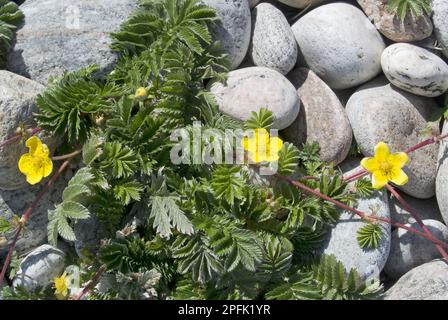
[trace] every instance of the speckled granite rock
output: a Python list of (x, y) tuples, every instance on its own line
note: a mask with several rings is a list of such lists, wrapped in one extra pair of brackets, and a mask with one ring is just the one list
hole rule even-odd
[(429, 97), (436, 97), (445, 93), (448, 88), (448, 65), (439, 57), (427, 50), (414, 45), (403, 43), (398, 43), (390, 46), (383, 52), (381, 62), (383, 71), (390, 82), (399, 88), (417, 95)]
[(298, 55), (298, 47), (294, 35), (288, 22), (281, 11), (269, 3), (261, 3), (254, 8), (252, 12), (252, 43), (250, 49), (250, 54), (255, 65), (267, 67), (286, 75), (295, 66)]
[(216, 99), (220, 109), (224, 113), (238, 120), (244, 121), (249, 119), (252, 112), (258, 112), (262, 107), (272, 111), (275, 118), (273, 126), (273, 129), (284, 129), (291, 125), (298, 115), (300, 107), (300, 103), (295, 88), (283, 75), (276, 71), (265, 67), (251, 67), (232, 71), (228, 74), (228, 78), (225, 84), (217, 82), (210, 85), (210, 90)]
[(293, 32), (299, 45), (299, 65), (308, 67), (312, 70), (333, 89), (345, 89), (357, 86), (371, 80), (381, 72), (381, 66), (380, 61), (382, 52), (385, 48), (385, 44), (380, 34), (362, 11), (353, 5), (341, 2), (336, 2), (320, 6), (303, 15), (292, 27)]
[(384, 298), (386, 300), (448, 300), (448, 263), (442, 260), (434, 260), (411, 270), (404, 275), (385, 293)]
[(9, 55), (7, 69), (42, 83), (46, 84), (50, 76), (60, 76), (66, 70), (77, 70), (92, 64), (100, 65), (99, 75), (111, 71), (116, 61), (117, 56), (110, 48), (111, 39), (109, 33), (117, 30), (137, 6), (137, 0), (28, 0), (19, 8), (25, 13), (25, 25), (17, 32), (17, 42), (14, 49)]
[(307, 143), (318, 142), (320, 147), (320, 156), (323, 161), (330, 163), (338, 164), (344, 160), (348, 154), (352, 143), (352, 130), (344, 108), (335, 94), (313, 71), (305, 68), (297, 68), (287, 75), (288, 78), (298, 90), (297, 91), (301, 104), (301, 109), (297, 118), (292, 125), (283, 131), (282, 135), (288, 140), (300, 147), (302, 143), (307, 142)]
[(302, 9), (307, 7), (308, 6), (315, 6), (321, 4), (325, 2), (328, 2), (328, 0), (278, 0), (278, 1), (291, 7)]
[[(37, 95), (43, 91), (44, 87), (38, 83), (23, 77), (4, 70), (0, 70), (0, 141), (2, 142), (16, 135), (16, 131), (21, 124), (24, 124), (31, 128), (35, 127), (36, 123), (33, 119), (33, 113), (37, 112), (37, 107), (35, 101)], [(17, 165), (21, 155), (28, 152), (28, 148), (26, 148), (24, 143), (17, 142), (4, 147), (0, 153), (0, 189), (11, 190), (17, 189), (26, 185), (26, 180), (24, 175), (20, 173)], [(45, 139), (41, 133), (40, 136), (44, 143), (48, 144), (52, 152), (56, 143), (55, 139)]]
[(27, 290), (32, 291), (38, 288), (45, 288), (51, 285), (53, 278), (60, 276), (64, 270), (65, 264), (65, 253), (58, 249), (49, 245), (42, 245), (34, 250), (25, 257), (21, 263), (17, 274), (13, 280), (13, 287), (21, 286), (25, 287)]
[[(385, 85), (380, 81), (376, 80), (359, 89), (349, 100), (346, 107), (347, 114), (354, 132), (354, 136), (364, 156), (373, 156), (374, 146), (382, 140), (390, 146), (392, 152), (403, 151), (425, 139), (420, 134), (430, 128), (435, 134), (439, 133), (438, 124), (428, 122), (438, 108), (434, 101), (427, 98), (421, 97), (405, 92), (390, 85)], [(423, 199), (432, 198), (435, 194), (435, 177), (436, 179), (438, 145), (431, 145), (410, 154), (410, 163), (403, 169), (409, 177), (409, 182), (400, 188), (408, 194), (414, 197)]]
[[(428, 199), (417, 199), (402, 193), (402, 196), (405, 200), (411, 207), (415, 209), (421, 219), (430, 219), (439, 221), (443, 223), (443, 220), (437, 201), (435, 197)], [(410, 213), (406, 211), (398, 201), (389, 201), (392, 220), (399, 223), (406, 224), (415, 222)]]
[(250, 44), (251, 30), (251, 15), (248, 0), (202, 0), (203, 3), (215, 9), (221, 19), (222, 23), (214, 26), (212, 30), (215, 39), (220, 41), (224, 51), (226, 52), (231, 63), (231, 68), (234, 69), (240, 65), (244, 59), (248, 50)]
[(375, 25), (378, 30), (386, 37), (396, 42), (412, 42), (424, 39), (430, 36), (433, 31), (433, 26), (430, 18), (425, 13), (416, 18), (410, 13), (407, 14), (403, 23), (401, 20), (395, 13), (391, 13), (388, 8), (388, 0), (357, 0), (358, 3), (369, 18)]

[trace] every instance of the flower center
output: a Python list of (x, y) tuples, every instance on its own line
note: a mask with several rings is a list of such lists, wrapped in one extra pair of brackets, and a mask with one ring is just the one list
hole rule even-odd
[(384, 174), (388, 175), (392, 169), (392, 167), (390, 163), (388, 162), (382, 162), (380, 165), (380, 169)]

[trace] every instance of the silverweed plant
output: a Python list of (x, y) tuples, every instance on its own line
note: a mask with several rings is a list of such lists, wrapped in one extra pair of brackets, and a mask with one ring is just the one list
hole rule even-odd
[[(49, 162), (63, 161), (26, 212), (12, 222), (0, 219), (0, 234), (15, 231), (15, 236), (0, 275), (0, 285), (15, 269), (8, 269), (17, 240), (43, 195), (72, 161), (81, 167), (65, 188), (60, 204), (48, 212), (48, 241), (55, 245), (59, 241), (75, 242), (74, 225), (82, 220), (95, 219), (100, 225), (101, 239), (95, 247), (85, 247), (73, 262), (77, 273), (64, 273), (54, 279), (54, 287), (29, 292), (21, 287), (3, 289), (3, 299), (213, 299), (371, 299), (381, 296), (382, 287), (377, 279), (363, 280), (355, 269), (348, 270), (333, 256), (322, 256), (320, 252), (330, 228), (338, 223), (341, 212), (347, 211), (361, 217), (366, 224), (358, 232), (358, 244), (366, 250), (377, 248), (383, 236), (379, 221), (406, 229), (434, 243), (446, 259), (447, 245), (436, 238), (426, 229), (422, 231), (355, 209), (357, 201), (371, 196), (375, 189), (387, 188), (399, 202), (406, 203), (388, 182), (403, 184), (408, 181), (400, 169), (408, 162), (407, 154), (441, 140), (447, 136), (433, 137), (400, 154), (390, 154), (386, 144), (379, 144), (374, 158), (363, 160), (363, 167), (350, 176), (345, 176), (331, 165), (319, 160), (319, 145), (305, 145), (300, 148), (269, 134), (275, 116), (265, 108), (243, 124), (220, 113), (214, 100), (206, 90), (207, 81), (225, 81), (229, 61), (212, 38), (209, 28), (219, 21), (214, 10), (194, 0), (142, 0), (136, 13), (113, 36), (113, 47), (121, 58), (114, 70), (103, 79), (93, 78), (94, 66), (68, 73), (53, 82), (38, 98), (38, 128), (26, 128), (2, 144), (22, 143), (24, 137), (47, 151), (33, 136), (41, 130), (62, 137), (63, 143), (57, 150), (60, 156), (50, 157), (45, 151), (33, 158), (32, 149), (22, 162), (26, 174), (26, 165), (42, 165), (45, 171), (40, 177), (28, 177), (32, 183), (50, 174)], [(184, 128), (193, 135), (193, 122), (222, 133), (228, 130), (252, 130), (256, 135), (234, 143), (243, 148), (250, 163), (236, 164), (174, 164), (170, 161), (171, 135), (175, 129)], [(259, 169), (276, 163), (277, 169), (264, 183), (260, 183)], [(105, 274), (111, 283), (107, 290), (99, 291), (96, 285)], [(73, 286), (74, 274), (78, 275), (79, 285)], [(204, 138), (200, 145), (212, 143)], [(370, 173), (373, 181), (365, 178)]]

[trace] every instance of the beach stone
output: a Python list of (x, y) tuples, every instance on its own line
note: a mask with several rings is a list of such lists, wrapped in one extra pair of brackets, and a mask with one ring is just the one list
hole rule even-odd
[(286, 140), (291, 142), (299, 147), (304, 143), (311, 143), (315, 142), (319, 143), (320, 149), (320, 156), (323, 161), (330, 163), (339, 164), (348, 156), (352, 142), (352, 130), (344, 108), (335, 94), (314, 72), (306, 68), (297, 68), (288, 74), (288, 78), (297, 89), (297, 93), (300, 100), (301, 108), (299, 115), (292, 125), (285, 129), (282, 133)]
[[(370, 157), (374, 155), (374, 149), (377, 144), (382, 141), (388, 144), (392, 152), (404, 151), (426, 139), (423, 133), (431, 130), (435, 135), (439, 134), (438, 124), (429, 121), (438, 108), (433, 100), (408, 93), (390, 85), (383, 85), (382, 80), (376, 80), (360, 88), (349, 100), (346, 107), (346, 111), (352, 127), (357, 144), (364, 155)], [(403, 169), (409, 177), (409, 182), (399, 188), (415, 198), (426, 199), (435, 196), (435, 182), (437, 167), (438, 146), (433, 144), (409, 154), (409, 164)]]
[(440, 260), (435, 260), (424, 264), (411, 270), (401, 277), (384, 295), (384, 300), (448, 300), (448, 265), (446, 261)]
[(277, 0), (280, 2), (294, 8), (302, 9), (307, 7), (310, 6), (312, 7), (323, 3), (329, 0)]
[(442, 48), (445, 56), (448, 57), (448, 22), (447, 24), (448, 18), (448, 2), (445, 0), (431, 0), (432, 12), (432, 19), (434, 26), (434, 32), (436, 37), (439, 42), (439, 44)]
[(21, 263), (17, 274), (13, 280), (13, 286), (15, 287), (22, 286), (29, 291), (33, 291), (39, 288), (45, 288), (51, 285), (54, 278), (60, 276), (64, 270), (65, 266), (65, 253), (58, 249), (49, 245), (42, 245), (34, 250), (25, 257)]
[[(37, 106), (35, 101), (37, 97), (45, 88), (37, 82), (28, 79), (5, 70), (0, 70), (0, 142), (4, 142), (17, 134), (16, 130), (22, 125), (32, 128), (36, 127), (36, 123), (33, 118), (33, 113), (38, 111)], [(12, 190), (20, 188), (26, 185), (26, 177), (18, 170), (18, 162), (21, 156), (28, 152), (28, 148), (20, 141), (2, 147), (0, 154), (0, 189), (7, 190)], [(52, 152), (57, 142), (52, 138), (47, 138), (42, 134), (38, 134), (42, 141), (48, 145)]]
[[(393, 279), (397, 279), (410, 270), (418, 266), (440, 257), (440, 254), (434, 244), (430, 241), (401, 228), (398, 228), (392, 232), (392, 238), (390, 254), (384, 270), (387, 275)], [(448, 228), (442, 223), (438, 221), (426, 219), (423, 222), (433, 235), (438, 239), (442, 241), (448, 241)], [(423, 230), (416, 221), (414, 223), (406, 225), (423, 232)]]
[(285, 74), (292, 70), (296, 63), (298, 55), (298, 50), (296, 41), (289, 24), (282, 12), (271, 4), (267, 3), (261, 3), (254, 8), (252, 12), (252, 44), (250, 49), (250, 53), (253, 61), (256, 66), (264, 66)]
[[(338, 223), (331, 230), (328, 234), (328, 238), (321, 253), (329, 255), (334, 254), (338, 260), (342, 262), (348, 272), (352, 267), (357, 270), (362, 279), (374, 278), (378, 279), (380, 273), (387, 261), (391, 242), (391, 229), (389, 223), (379, 223), (384, 233), (377, 248), (373, 249), (362, 249), (357, 240), (357, 231), (367, 224), (362, 219), (348, 212), (343, 212)], [(388, 201), (388, 197), (386, 191), (376, 191), (371, 197), (364, 199), (359, 199), (355, 207), (360, 211), (380, 217), (390, 219), (390, 215)], [(347, 165), (353, 165), (352, 170), (345, 173), (349, 175), (357, 170), (355, 162), (351, 162)]]
[[(417, 199), (412, 197), (405, 194), (400, 194), (404, 199), (416, 212), (421, 219), (429, 219), (438, 221), (443, 222), (440, 210), (435, 197), (428, 199)], [(392, 220), (399, 223), (404, 224), (413, 223), (416, 221), (412, 217), (410, 213), (406, 211), (403, 207), (398, 201), (394, 200), (395, 201), (389, 201)]]
[(217, 101), (220, 111), (238, 120), (243, 121), (248, 120), (251, 116), (251, 112), (257, 112), (262, 108), (266, 108), (274, 113), (274, 119), (273, 129), (285, 129), (293, 123), (299, 113), (300, 105), (296, 90), (289, 80), (277, 71), (264, 67), (250, 67), (229, 72), (226, 83), (215, 82), (210, 85), (210, 91)]
[(411, 42), (423, 40), (431, 35), (433, 31), (433, 25), (430, 18), (425, 14), (415, 17), (409, 11), (403, 22), (398, 15), (388, 9), (388, 0), (357, 0), (358, 3), (369, 18), (383, 35), (389, 39), (396, 42)]
[(249, 48), (251, 35), (251, 14), (248, 0), (202, 0), (203, 3), (215, 9), (222, 22), (213, 26), (212, 30), (215, 40), (220, 41), (224, 52), (228, 54), (228, 58), (231, 63), (231, 69), (236, 69), (243, 61)]
[(137, 0), (97, 0), (93, 1), (79, 0), (27, 0), (20, 8), (25, 16), (24, 26), (17, 33), (17, 43), (8, 57), (7, 69), (13, 72), (34, 80), (43, 84), (47, 84), (49, 77), (60, 76), (66, 71), (75, 71), (93, 64), (99, 65), (98, 76), (106, 74), (112, 70), (117, 60), (117, 54), (110, 49), (111, 40), (110, 33), (118, 30), (119, 26), (124, 22), (137, 7)]
[(346, 89), (358, 86), (376, 77), (381, 71), (381, 54), (385, 48), (385, 44), (380, 34), (360, 9), (348, 3), (338, 2), (320, 6), (301, 17), (292, 27), (293, 32), (299, 46), (299, 65), (309, 67), (324, 81), (333, 89)]
[[(436, 194), (437, 200), (444, 222), (448, 224), (448, 170), (448, 141), (444, 140), (440, 142), (440, 146), (437, 165), (436, 190)], [(443, 128), (443, 134), (448, 134), (448, 121), (445, 121)]]
[(432, 97), (436, 97), (442, 95), (448, 88), (448, 66), (441, 58), (427, 50), (414, 45), (403, 43), (398, 43), (390, 46), (383, 52), (381, 60), (383, 71), (391, 83), (404, 90), (421, 96)]

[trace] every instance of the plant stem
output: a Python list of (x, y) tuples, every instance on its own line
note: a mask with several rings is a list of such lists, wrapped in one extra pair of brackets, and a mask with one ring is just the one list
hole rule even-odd
[[(404, 199), (397, 191), (393, 186), (387, 185), (386, 187), (397, 200), (400, 204), (401, 203), (405, 210), (409, 212), (413, 218), (414, 218), (425, 233), (429, 235), (433, 236), (429, 229), (426, 227), (422, 220), (416, 212)], [(440, 245), (436, 244), (437, 249), (445, 260), (448, 261), (448, 255), (444, 248)]]
[(0, 287), (2, 284), (13, 253), (21, 233), (26, 223), (29, 219), (32, 212), (37, 206), (45, 194), (52, 186), (59, 177), (68, 166), (70, 162), (71, 158), (64, 162), (55, 174), (51, 178), (43, 189), (39, 193), (20, 219), (20, 223), (16, 230), (16, 232), (13, 241), (9, 250), (5, 261), (2, 268), (0, 275)]
[(307, 193), (315, 196), (334, 204), (342, 209), (353, 213), (366, 220), (372, 220), (381, 221), (392, 225), (398, 228), (401, 228), (409, 231), (417, 235), (427, 239), (432, 242), (443, 247), (448, 248), (448, 244), (443, 242), (431, 235), (426, 234), (406, 225), (398, 223), (386, 218), (380, 217), (373, 215), (369, 215), (334, 199), (328, 196), (323, 194), (319, 191), (311, 188), (303, 184), (288, 177), (277, 174), (273, 175), (279, 179), (285, 181), (291, 185)]
[[(18, 141), (23, 137), (23, 133), (20, 133), (4, 141), (0, 144), (0, 149), (7, 145), (13, 144), (14, 143)], [(40, 128), (35, 128), (27, 130), (30, 135), (32, 136), (38, 133), (43, 130)]]
[(81, 150), (77, 150), (73, 152), (65, 155), (59, 156), (55, 156), (51, 158), (54, 161), (59, 161), (63, 160), (70, 159), (78, 155), (83, 151)]
[[(432, 144), (437, 143), (442, 140), (448, 138), (448, 133), (446, 134), (438, 135), (423, 141), (411, 147), (404, 152), (408, 154), (409, 154), (414, 152), (424, 147)], [(369, 174), (369, 172), (359, 166), (358, 165), (359, 170), (356, 171), (352, 174), (348, 176), (343, 178), (345, 182), (352, 182)]]
[(103, 274), (106, 269), (106, 265), (102, 265), (98, 270), (93, 277), (82, 290), (79, 294), (72, 298), (74, 299), (71, 300), (79, 300), (83, 298), (87, 293), (93, 289), (100, 279), (101, 275)]

